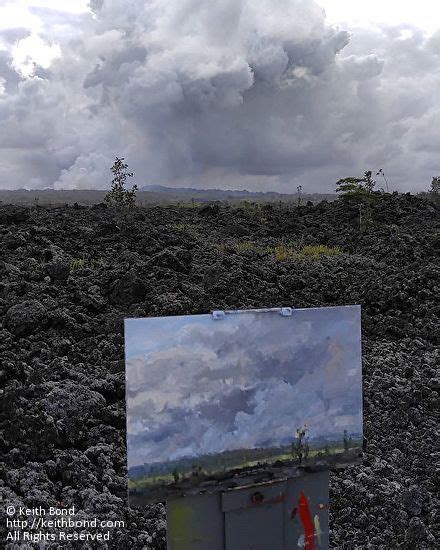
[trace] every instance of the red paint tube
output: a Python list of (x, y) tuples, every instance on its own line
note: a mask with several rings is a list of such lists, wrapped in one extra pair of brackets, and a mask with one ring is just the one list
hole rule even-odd
[(315, 538), (314, 525), (308, 502), (306, 497), (301, 490), (299, 501), (299, 512), (300, 518), (304, 528), (305, 536), (305, 550), (316, 550)]

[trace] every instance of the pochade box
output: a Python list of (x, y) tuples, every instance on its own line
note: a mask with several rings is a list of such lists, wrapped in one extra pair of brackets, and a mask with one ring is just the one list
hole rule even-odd
[(127, 426), (127, 453), (130, 506), (138, 506), (167, 501), (168, 547), (172, 549), (280, 549), (296, 547), (323, 549), (328, 548), (328, 469), (361, 462), (363, 437), (360, 305), (304, 309), (280, 308), (257, 310), (217, 311), (210, 314), (155, 318), (125, 319)]

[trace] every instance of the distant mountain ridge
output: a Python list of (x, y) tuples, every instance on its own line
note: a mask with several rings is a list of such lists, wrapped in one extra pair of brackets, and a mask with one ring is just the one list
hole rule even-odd
[(193, 195), (193, 196), (210, 194), (217, 195), (222, 198), (231, 197), (237, 198), (254, 197), (292, 197), (297, 195), (285, 193), (281, 193), (273, 191), (259, 191), (237, 190), (225, 190), (216, 188), (210, 189), (200, 189), (188, 187), (182, 187), (176, 188), (159, 185), (147, 185), (140, 188), (140, 191), (163, 193), (164, 194), (172, 194), (179, 193)]
[[(254, 198), (272, 200), (284, 200), (289, 199), (291, 200), (299, 198), (297, 194), (290, 193), (281, 193), (274, 191), (257, 191), (222, 189), (215, 188), (211, 189), (202, 189), (187, 187), (181, 187), (177, 188), (158, 185), (147, 185), (140, 188), (140, 191), (157, 193), (165, 195), (180, 195), (195, 199), (204, 198), (209, 198), (213, 200), (244, 199), (250, 199)], [(315, 194), (314, 195), (322, 197), (336, 198), (336, 194)], [(304, 198), (311, 195), (304, 194)]]

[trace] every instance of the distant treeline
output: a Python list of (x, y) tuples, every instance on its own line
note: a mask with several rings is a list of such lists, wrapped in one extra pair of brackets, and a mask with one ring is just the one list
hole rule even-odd
[[(185, 189), (163, 188), (157, 187), (149, 191), (141, 190), (136, 193), (136, 205), (143, 206), (161, 204), (179, 204), (190, 207), (202, 203), (217, 201), (236, 203), (245, 201), (262, 203), (271, 202), (297, 202), (299, 197), (295, 194), (283, 194), (272, 192), (263, 193), (259, 192), (216, 190), (183, 188)], [(91, 205), (103, 202), (108, 190), (53, 190), (49, 189), (39, 190), (32, 190), (20, 189), (18, 190), (0, 190), (0, 202), (7, 204), (17, 204), (29, 206), (55, 206), (72, 205), (76, 203), (80, 205)], [(308, 200), (314, 203), (324, 200), (331, 201), (337, 199), (337, 195), (333, 193), (329, 194), (315, 194), (301, 194), (301, 203), (305, 204)]]
[(280, 455), (289, 452), (291, 446), (279, 446), (271, 448), (229, 450), (216, 454), (209, 454), (198, 457), (184, 457), (180, 459), (158, 463), (147, 464), (130, 469), (129, 476), (131, 479), (145, 475), (155, 475), (159, 474), (170, 473), (175, 469), (181, 472), (191, 470), (193, 466), (205, 466), (209, 463), (209, 468), (216, 471), (236, 466), (240, 462), (244, 463), (261, 459), (266, 459), (270, 457)]
[[(129, 479), (134, 480), (146, 476), (155, 476), (172, 473), (174, 471), (181, 473), (191, 471), (194, 467), (212, 471), (220, 471), (235, 468), (240, 464), (246, 464), (251, 462), (260, 461), (265, 462), (274, 457), (280, 457), (284, 455), (290, 455), (292, 449), (291, 444), (287, 444), (265, 448), (243, 449), (230, 450), (214, 454), (208, 454), (196, 457), (184, 457), (171, 461), (158, 462), (136, 466), (129, 469)], [(342, 446), (342, 437), (340, 438), (321, 438), (309, 442), (310, 449), (319, 449), (332, 448), (338, 446)], [(354, 446), (360, 445), (361, 440), (359, 434), (354, 434), (350, 443)]]

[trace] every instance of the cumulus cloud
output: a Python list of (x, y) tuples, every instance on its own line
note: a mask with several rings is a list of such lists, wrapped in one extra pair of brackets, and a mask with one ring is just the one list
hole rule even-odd
[(94, 0), (83, 13), (68, 13), (46, 7), (34, 8), (31, 14), (42, 22), (29, 36), (23, 28), (10, 28), (0, 39), (0, 119), (4, 130), (0, 153), (0, 185), (4, 187), (47, 186), (58, 188), (104, 188), (110, 186), (110, 167), (115, 156), (125, 156), (140, 185), (152, 183), (206, 187), (271, 189), (289, 192), (301, 184), (304, 190), (330, 192), (338, 178), (383, 167), (394, 189), (425, 189), (438, 166), (436, 153), (438, 143), (440, 42), (438, 33), (428, 36), (414, 27), (355, 28), (350, 33), (327, 24), (323, 9), (314, 0), (217, 0), (210, 2), (191, 0), (129, 0)]
[(296, 310), (291, 318), (285, 318), (276, 313), (251, 313), (232, 315), (221, 321), (213, 321), (209, 315), (200, 316), (126, 320), (127, 390), (127, 430), (129, 465), (134, 465), (241, 448), (267, 447), (291, 442), (296, 428), (308, 422), (311, 436), (340, 436), (344, 429), (358, 433), (362, 433), (362, 422), (359, 307), (347, 307), (304, 310)]

